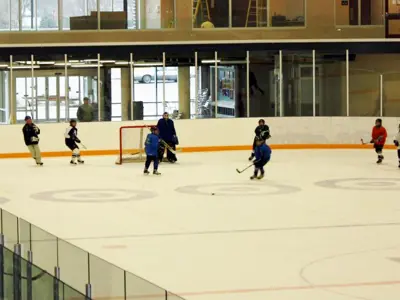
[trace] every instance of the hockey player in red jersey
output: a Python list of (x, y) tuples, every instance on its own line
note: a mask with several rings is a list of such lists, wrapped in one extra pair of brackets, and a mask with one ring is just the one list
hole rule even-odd
[(382, 151), (386, 141), (387, 136), (387, 132), (385, 128), (382, 125), (382, 119), (377, 119), (375, 122), (375, 126), (373, 127), (371, 136), (371, 140), (370, 142), (374, 144), (375, 151), (378, 155), (377, 165), (378, 164), (382, 163), (384, 156), (382, 155)]

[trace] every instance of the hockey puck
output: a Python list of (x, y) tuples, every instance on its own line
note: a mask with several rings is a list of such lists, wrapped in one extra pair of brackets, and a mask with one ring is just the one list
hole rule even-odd
[(210, 194), (213, 195), (215, 195), (215, 193)]

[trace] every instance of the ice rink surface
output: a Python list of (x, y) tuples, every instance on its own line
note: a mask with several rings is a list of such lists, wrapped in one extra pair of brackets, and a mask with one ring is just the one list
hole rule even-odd
[(266, 168), (266, 178), (260, 181), (250, 181), (251, 170), (239, 175), (234, 169), (247, 166), (248, 152), (230, 152), (191, 154), (180, 154), (177, 165), (164, 164), (160, 166), (161, 177), (142, 175), (143, 164), (114, 165), (116, 157), (85, 157), (86, 164), (82, 166), (69, 166), (69, 158), (44, 159), (44, 168), (35, 167), (31, 159), (0, 160), (2, 174), (0, 195), (5, 209), (92, 253), (178, 294), (187, 299), (228, 300), (263, 300), (268, 299), (291, 300), (336, 300), (341, 299), (398, 300), (400, 293), (400, 172), (395, 151), (386, 151), (384, 165), (375, 165), (376, 156), (373, 150), (275, 150), (272, 155), (272, 160)]

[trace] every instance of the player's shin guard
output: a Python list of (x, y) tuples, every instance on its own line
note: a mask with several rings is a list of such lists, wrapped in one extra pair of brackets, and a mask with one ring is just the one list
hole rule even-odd
[(72, 151), (71, 164), (76, 164), (79, 156), (80, 156), (80, 152), (79, 149), (75, 148), (77, 149), (75, 149)]

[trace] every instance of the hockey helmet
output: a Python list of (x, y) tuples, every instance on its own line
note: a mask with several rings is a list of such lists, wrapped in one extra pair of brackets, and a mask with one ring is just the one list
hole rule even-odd
[(26, 116), (24, 120), (26, 121), (31, 120), (32, 120), (31, 116)]
[(156, 126), (151, 126), (150, 131), (153, 133), (157, 131), (158, 131), (158, 127)]
[(71, 126), (73, 125), (71, 124), (76, 124), (77, 123), (76, 119), (70, 119), (70, 123), (69, 121), (70, 125)]
[(377, 126), (381, 126), (382, 124), (382, 120), (383, 119), (380, 118), (376, 119), (375, 124)]
[[(265, 125), (265, 120), (264, 119), (260, 119), (258, 122), (259, 126), (260, 125)], [(262, 123), (263, 124), (261, 124), (261, 123)]]

